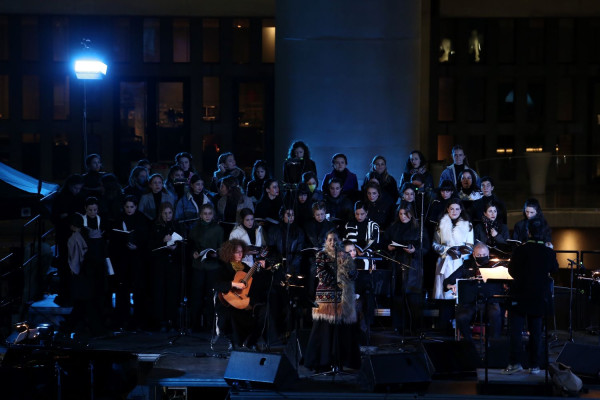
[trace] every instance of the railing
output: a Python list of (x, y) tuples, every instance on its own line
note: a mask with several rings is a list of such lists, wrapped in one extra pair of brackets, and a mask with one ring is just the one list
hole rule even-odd
[(474, 165), (478, 174), (482, 176), (489, 175), (494, 179), (496, 191), (500, 198), (505, 200), (509, 209), (520, 209), (526, 197), (537, 197), (545, 208), (597, 208), (600, 203), (600, 155), (557, 155), (546, 152), (540, 153), (528, 153), (524, 155), (509, 155), (479, 160)]

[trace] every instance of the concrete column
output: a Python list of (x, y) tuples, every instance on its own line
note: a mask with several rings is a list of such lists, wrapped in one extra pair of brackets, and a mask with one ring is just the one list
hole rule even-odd
[(276, 4), (275, 123), (275, 173), (281, 178), (282, 164), (290, 143), (296, 139), (305, 141), (311, 149), (311, 156), (317, 165), (319, 180), (331, 169), (330, 159), (335, 152), (344, 152), (348, 157), (348, 168), (362, 180), (374, 155), (380, 154), (387, 158), (389, 171), (398, 179), (410, 150), (419, 146), (419, 95), (421, 44), (421, 1), (409, 0), (375, 0), (369, 1), (347, 0), (310, 1), (278, 0)]

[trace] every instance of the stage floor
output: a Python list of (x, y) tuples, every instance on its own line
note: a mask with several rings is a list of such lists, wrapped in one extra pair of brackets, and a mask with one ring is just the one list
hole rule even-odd
[[(300, 331), (298, 337), (299, 351), (294, 353), (294, 346), (273, 345), (270, 350), (239, 352), (251, 364), (234, 370), (234, 386), (228, 385), (224, 378), (230, 359), (229, 342), (223, 338), (215, 340), (208, 332), (183, 335), (149, 332), (123, 332), (106, 337), (90, 339), (81, 342), (65, 339), (60, 346), (92, 350), (125, 352), (135, 354), (140, 362), (138, 384), (127, 398), (137, 400), (171, 398), (199, 399), (216, 398), (249, 399), (282, 398), (294, 399), (315, 398), (347, 399), (352, 398), (450, 398), (454, 399), (484, 396), (488, 398), (541, 398), (552, 394), (551, 389), (545, 385), (545, 374), (533, 375), (524, 372), (509, 376), (500, 375), (501, 365), (506, 354), (506, 343), (492, 344), (489, 357), (488, 384), (485, 384), (485, 371), (477, 348), (475, 355), (477, 366), (465, 354), (465, 346), (449, 337), (430, 335), (419, 338), (407, 338), (383, 327), (372, 331), (371, 346), (362, 347), (363, 367), (359, 370), (350, 370), (335, 376), (312, 376), (312, 372), (295, 362), (306, 341), (308, 331)], [(283, 388), (269, 387), (265, 389), (254, 380), (254, 372), (265, 359), (264, 354), (289, 358), (291, 370), (283, 372), (289, 375), (296, 369), (298, 376), (291, 384)], [(426, 354), (435, 369), (429, 383), (415, 383), (411, 377), (419, 368), (411, 363), (420, 359), (417, 355)], [(551, 344), (549, 355), (551, 361), (555, 360), (563, 349), (567, 333), (556, 332), (557, 341)], [(599, 337), (582, 332), (574, 332), (574, 342), (591, 346), (597, 350)], [(581, 398), (600, 398), (600, 382), (596, 380), (586, 382)], [(390, 369), (393, 376), (405, 376), (389, 383)], [(365, 363), (371, 366), (365, 369)]]

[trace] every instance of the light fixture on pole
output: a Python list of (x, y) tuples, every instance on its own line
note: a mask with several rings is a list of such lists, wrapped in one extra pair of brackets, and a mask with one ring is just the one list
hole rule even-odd
[(107, 71), (107, 65), (94, 55), (91, 49), (91, 39), (82, 38), (81, 44), (83, 48), (83, 53), (74, 61), (74, 69), (77, 79), (83, 80), (83, 140), (84, 162), (88, 155), (87, 136), (87, 105), (86, 82), (88, 80), (94, 80), (103, 79)]

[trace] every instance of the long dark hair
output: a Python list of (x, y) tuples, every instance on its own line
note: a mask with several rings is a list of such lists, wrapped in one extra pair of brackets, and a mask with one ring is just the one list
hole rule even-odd
[(307, 145), (302, 141), (294, 141), (291, 145), (288, 150), (287, 158), (290, 159), (295, 158), (294, 153), (295, 150), (299, 147), (303, 148), (304, 152), (304, 159), (310, 159), (310, 151)]
[(410, 152), (405, 165), (405, 172), (409, 172), (414, 168), (412, 165), (410, 156), (413, 154), (418, 154), (420, 159), (420, 163), (419, 168), (424, 167), (426, 167), (427, 162), (426, 158), (421, 151), (417, 150), (414, 150)]

